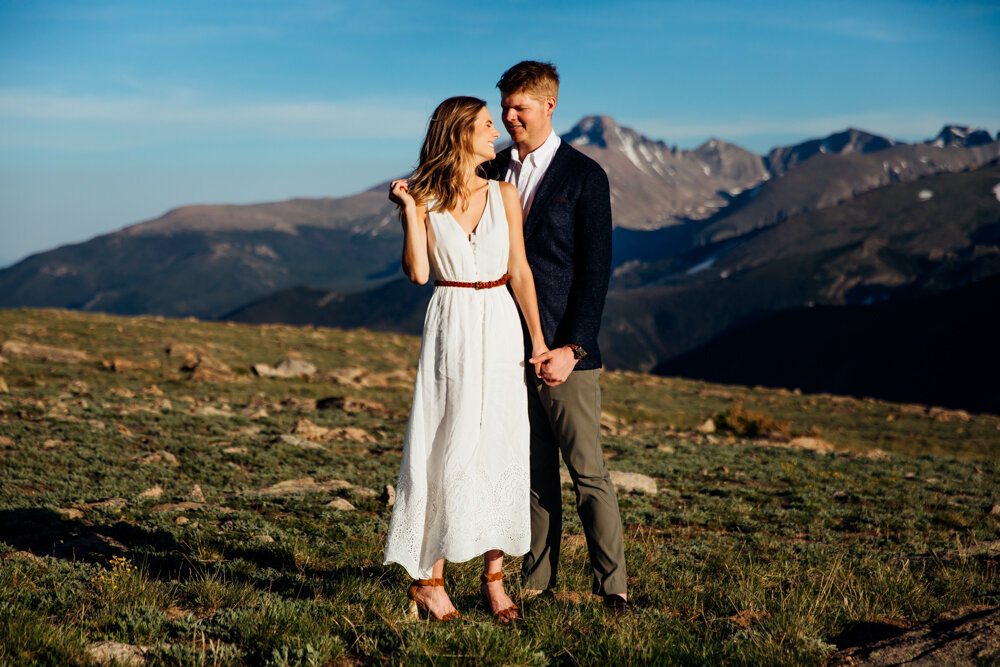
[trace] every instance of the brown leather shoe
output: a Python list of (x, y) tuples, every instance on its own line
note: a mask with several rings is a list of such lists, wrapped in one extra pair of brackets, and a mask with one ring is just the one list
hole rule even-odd
[(613, 615), (620, 616), (630, 614), (635, 611), (635, 607), (632, 602), (618, 594), (612, 594), (603, 596), (603, 604)]

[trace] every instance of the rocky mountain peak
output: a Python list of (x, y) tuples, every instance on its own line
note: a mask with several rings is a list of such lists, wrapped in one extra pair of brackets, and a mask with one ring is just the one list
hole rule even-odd
[(607, 149), (606, 127), (616, 127), (614, 121), (608, 116), (587, 116), (580, 120), (574, 127), (561, 137), (565, 141), (574, 146), (582, 146), (591, 145)]
[(729, 197), (757, 184), (768, 177), (761, 157), (732, 144), (713, 138), (691, 151), (668, 146), (665, 142), (648, 138), (631, 128), (619, 125), (610, 116), (586, 116), (562, 136), (563, 140), (595, 160), (606, 170), (611, 184), (612, 204), (615, 225), (635, 229), (655, 229), (686, 220), (707, 218), (729, 202)]
[(590, 146), (605, 148), (621, 149), (625, 146), (639, 142), (658, 143), (647, 139), (630, 128), (619, 126), (612, 117), (606, 115), (585, 117), (566, 133), (562, 135), (562, 139), (575, 147)]
[(775, 175), (780, 175), (818, 154), (865, 154), (892, 147), (897, 143), (892, 139), (855, 128), (848, 128), (823, 138), (809, 140), (796, 145), (779, 147), (772, 150), (767, 159), (768, 168)]
[[(972, 147), (987, 144), (992, 142), (993, 138), (987, 130), (979, 128), (972, 128), (971, 126), (953, 125), (945, 125), (935, 138), (927, 142), (938, 147), (955, 146)], [(997, 138), (1000, 139), (1000, 133)]]

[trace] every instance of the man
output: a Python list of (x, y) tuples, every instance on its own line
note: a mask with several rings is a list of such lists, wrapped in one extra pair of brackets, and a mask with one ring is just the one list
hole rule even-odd
[(526, 592), (539, 592), (555, 585), (561, 535), (560, 451), (572, 478), (593, 572), (593, 592), (602, 596), (606, 605), (616, 613), (629, 612), (621, 521), (615, 492), (600, 449), (600, 390), (598, 382), (602, 364), (597, 338), (610, 275), (612, 229), (609, 185), (606, 174), (598, 164), (564, 142), (552, 131), (552, 114), (557, 104), (559, 80), (554, 65), (525, 60), (506, 71), (497, 85), (501, 92), (502, 120), (514, 143), (487, 166), (488, 177), (506, 180), (517, 187), (524, 214), (524, 235), (527, 257), (534, 275), (543, 330), (550, 351), (530, 362), (542, 361), (540, 377), (530, 370), (528, 381), (529, 418), (531, 425), (531, 547), (522, 564)]

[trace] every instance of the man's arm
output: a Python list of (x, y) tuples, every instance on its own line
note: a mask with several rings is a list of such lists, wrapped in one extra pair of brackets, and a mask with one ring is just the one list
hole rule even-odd
[(588, 354), (596, 351), (598, 333), (610, 277), (612, 225), (609, 184), (605, 171), (593, 163), (583, 183), (582, 190), (574, 211), (574, 275), (566, 311), (560, 328), (565, 336), (564, 345), (531, 359), (531, 363), (542, 362), (541, 378), (548, 384), (553, 386), (565, 381), (579, 362), (569, 344), (581, 346)]
[(595, 347), (610, 279), (612, 249), (612, 219), (609, 182), (606, 173), (595, 164), (586, 177), (580, 197), (575, 208), (574, 276), (566, 314), (568, 343)]

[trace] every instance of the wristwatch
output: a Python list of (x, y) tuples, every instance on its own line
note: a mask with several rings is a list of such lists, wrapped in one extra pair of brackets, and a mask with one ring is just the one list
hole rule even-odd
[(588, 352), (583, 348), (579, 345), (571, 343), (567, 344), (567, 345), (573, 352), (575, 359), (579, 361), (584, 359), (588, 357)]

